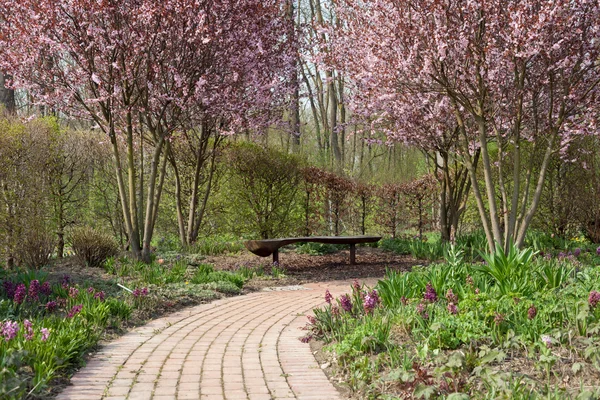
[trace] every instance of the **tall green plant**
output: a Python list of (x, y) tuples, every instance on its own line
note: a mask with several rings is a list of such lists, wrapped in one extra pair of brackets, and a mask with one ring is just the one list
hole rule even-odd
[(518, 294), (519, 295), (530, 295), (535, 289), (532, 271), (532, 263), (533, 257), (538, 253), (529, 248), (521, 250), (511, 243), (507, 254), (500, 244), (496, 244), (495, 251), (491, 254), (480, 254), (484, 260), (484, 265), (474, 265), (473, 269), (481, 272), (493, 279), (501, 295), (505, 296)]

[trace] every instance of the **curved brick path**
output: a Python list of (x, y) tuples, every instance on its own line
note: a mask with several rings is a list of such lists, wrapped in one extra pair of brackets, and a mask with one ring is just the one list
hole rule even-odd
[(307, 312), (323, 303), (323, 296), (326, 286), (334, 294), (339, 294), (349, 287), (348, 281), (326, 284), (305, 285), (304, 290), (262, 292), (217, 301), (209, 304), (192, 307), (151, 322), (104, 346), (72, 380), (72, 384), (59, 395), (58, 399), (128, 399), (132, 400), (202, 399), (228, 400), (293, 399), (336, 400), (340, 397), (315, 360), (308, 345), (297, 340), (305, 333), (298, 329), (305, 325)]

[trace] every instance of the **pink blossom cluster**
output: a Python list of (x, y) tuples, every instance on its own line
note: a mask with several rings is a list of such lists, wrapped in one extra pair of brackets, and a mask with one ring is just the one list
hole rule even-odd
[(369, 314), (370, 313), (379, 305), (380, 301), (377, 291), (375, 289), (365, 295), (363, 302), (363, 308), (365, 312), (365, 313)]
[(429, 302), (433, 303), (437, 302), (438, 298), (437, 294), (431, 283), (432, 282), (430, 282), (426, 284), (426, 290), (424, 294), (424, 299)]
[(72, 307), (67, 316), (69, 318), (73, 318), (73, 317), (81, 312), (83, 308), (83, 306), (84, 305), (80, 304)]
[(340, 305), (345, 312), (351, 312), (353, 307), (351, 299), (349, 295), (347, 294), (343, 294), (340, 298)]
[(532, 304), (528, 310), (528, 319), (532, 320), (533, 319), (537, 316), (537, 308), (533, 305)]
[(136, 288), (138, 289), (133, 290), (132, 294), (134, 298), (146, 297), (149, 293), (149, 291), (147, 287), (143, 287), (142, 289)]
[[(14, 321), (7, 320), (0, 324), (0, 333), (4, 339), (7, 342), (16, 338), (20, 329), (18, 322)], [(32, 341), (35, 337), (35, 333), (33, 323), (26, 319), (23, 321), (24, 332), (23, 336), (26, 341)], [(40, 340), (43, 342), (47, 341), (50, 335), (49, 329), (45, 328), (40, 328)]]
[(593, 308), (595, 308), (600, 302), (600, 292), (593, 290), (592, 290), (589, 295), (588, 300), (589, 305)]

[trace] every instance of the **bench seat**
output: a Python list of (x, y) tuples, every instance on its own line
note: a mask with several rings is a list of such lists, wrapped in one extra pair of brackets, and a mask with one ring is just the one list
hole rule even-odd
[(367, 243), (374, 243), (379, 241), (383, 237), (379, 236), (312, 236), (310, 237), (302, 237), (275, 239), (253, 240), (246, 241), (244, 244), (247, 249), (258, 256), (267, 257), (272, 254), (274, 263), (279, 262), (278, 249), (284, 246), (296, 243), (304, 243), (311, 242), (327, 244), (346, 244), (350, 246), (350, 264), (355, 264), (355, 248), (356, 244)]

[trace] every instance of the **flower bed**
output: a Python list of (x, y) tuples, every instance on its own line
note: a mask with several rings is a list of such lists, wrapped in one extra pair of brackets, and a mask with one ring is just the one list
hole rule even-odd
[(575, 251), (551, 258), (537, 254), (531, 250), (512, 250), (506, 255), (500, 250), (476, 264), (463, 262), (462, 251), (451, 249), (445, 263), (402, 273), (390, 271), (375, 289), (364, 288), (356, 281), (350, 293), (334, 300), (329, 293), (325, 293), (326, 307), (315, 310), (315, 316), (308, 324), (309, 332), (303, 340), (307, 341), (314, 337), (327, 343), (326, 352), (332, 360), (337, 377), (360, 398), (591, 398), (597, 398), (600, 394), (597, 384), (600, 374), (600, 348), (598, 341), (600, 330), (600, 260), (594, 252)]

